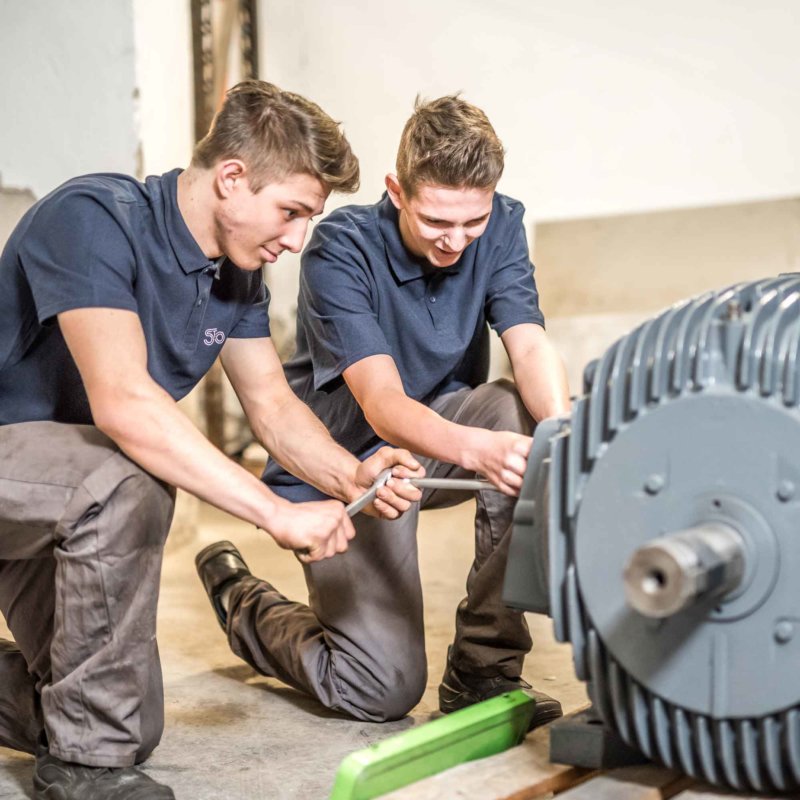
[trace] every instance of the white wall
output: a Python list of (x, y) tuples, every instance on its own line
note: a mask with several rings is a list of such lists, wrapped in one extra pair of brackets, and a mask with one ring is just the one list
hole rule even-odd
[(138, 93), (136, 124), (142, 147), (141, 175), (159, 174), (178, 166), (187, 166), (190, 159), (194, 139), (191, 25), (189, 0), (133, 0), (136, 82)]
[[(392, 167), (400, 131), (418, 91), (428, 98), (458, 90), (488, 113), (507, 149), (507, 167), (500, 189), (526, 203), (528, 230), (538, 221), (785, 197), (800, 194), (800, 67), (796, 51), (800, 35), (800, 9), (796, 0), (672, 0), (559, 1), (547, 0), (336, 0), (261, 0), (262, 77), (310, 96), (344, 124), (363, 169), (363, 188), (355, 200), (372, 203), (381, 191), (383, 174)], [(295, 297), (294, 264), (283, 257), (270, 276), (280, 307)], [(346, 200), (333, 198), (329, 208)]]
[(457, 90), (486, 110), (509, 151), (503, 188), (523, 199), (536, 219), (576, 217), (783, 197), (800, 191), (800, 160), (795, 157), (800, 134), (800, 66), (796, 52), (800, 33), (800, 11), (796, 0), (674, 0), (670, 3), (636, 0), (599, 3), (594, 0), (405, 0), (401, 4), (384, 0), (306, 0), (302, 3), (261, 0), (265, 78), (306, 93), (344, 121), (365, 170), (365, 201), (375, 196), (417, 92), (430, 97)]
[(131, 173), (136, 172), (139, 141), (134, 125), (134, 48), (132, 14), (130, 1), (74, 0), (53, 3), (46, 0), (0, 0), (0, 107), (3, 113), (0, 128), (0, 178), (5, 186), (29, 189), (39, 198), (73, 175), (102, 170)]
[(72, 0), (63, 3), (46, 0), (0, 0), (0, 107), (3, 113), (0, 128), (0, 180), (5, 187), (30, 189), (39, 198), (68, 178), (91, 171), (115, 171), (142, 176), (187, 164), (191, 151), (193, 131), (191, 36), (188, 0)]

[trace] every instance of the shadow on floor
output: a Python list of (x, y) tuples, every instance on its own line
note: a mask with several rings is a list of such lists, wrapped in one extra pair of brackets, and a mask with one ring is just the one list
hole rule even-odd
[[(275, 698), (285, 702), (315, 718), (359, 722), (348, 715), (325, 707), (317, 700), (301, 691), (285, 685), (279, 684), (256, 673), (248, 665), (237, 665), (228, 667), (224, 667), (213, 670), (215, 674), (268, 693)], [(410, 717), (405, 717), (401, 720), (393, 721), (397, 723), (407, 723), (402, 727), (410, 727), (414, 725), (414, 720)], [(394, 728), (399, 731), (404, 728)]]

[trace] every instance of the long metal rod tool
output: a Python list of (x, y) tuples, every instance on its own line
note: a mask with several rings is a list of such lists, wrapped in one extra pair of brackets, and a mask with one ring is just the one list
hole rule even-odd
[[(445, 489), (467, 491), (478, 491), (487, 490), (500, 491), (487, 480), (473, 479), (425, 478), (413, 478), (409, 479), (397, 478), (420, 488)], [(392, 476), (392, 471), (390, 467), (380, 473), (370, 489), (346, 507), (347, 515), (352, 518), (375, 499), (378, 491)], [(308, 555), (308, 548), (303, 548), (295, 551), (297, 555)]]
[[(443, 489), (472, 492), (486, 490), (499, 491), (489, 480), (475, 479), (433, 478), (417, 478), (405, 479), (397, 478), (418, 488)], [(381, 472), (369, 490), (346, 507), (346, 511), (351, 518), (373, 501), (376, 497), (378, 490), (392, 477), (391, 468)]]

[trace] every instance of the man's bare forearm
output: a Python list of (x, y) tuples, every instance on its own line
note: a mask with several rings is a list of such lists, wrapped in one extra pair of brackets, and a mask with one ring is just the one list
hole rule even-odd
[(386, 389), (372, 396), (365, 411), (368, 421), (378, 435), (391, 444), (408, 449), (412, 452), (447, 463), (458, 464), (468, 469), (476, 468), (470, 455), (480, 448), (480, 440), (485, 433), (480, 429), (448, 421), (423, 404), (396, 390)]
[(558, 416), (569, 412), (570, 406), (569, 393), (564, 365), (551, 346), (536, 349), (530, 354), (530, 359), (522, 369), (514, 369), (514, 377), (517, 388), (527, 409), (536, 421), (553, 416)]
[(154, 381), (147, 371), (147, 349), (139, 317), (131, 311), (107, 308), (72, 309), (59, 315), (58, 321), (68, 346), (81, 374), (96, 426), (110, 437), (129, 457), (158, 478), (187, 491), (238, 517), (269, 530), (274, 515), (286, 504), (252, 475), (234, 463), (208, 441), (178, 407), (172, 397)]
[(208, 502), (225, 511), (268, 531), (277, 508), (285, 502), (277, 497), (258, 479), (214, 447), (186, 416), (169, 395), (155, 385), (144, 390), (116, 391), (114, 398), (106, 398), (103, 404), (106, 409), (96, 412), (96, 423), (129, 457), (153, 475)]
[(252, 421), (253, 433), (270, 454), (277, 461), (288, 471), (328, 495), (348, 502), (361, 492), (355, 482), (355, 473), (359, 462), (355, 457), (334, 441), (325, 427), (308, 406), (299, 400), (288, 388), (284, 396), (262, 409)]
[(541, 327), (531, 324), (509, 329), (502, 337), (510, 360), (516, 386), (525, 405), (531, 415), (537, 422), (548, 417), (566, 414), (570, 409), (569, 391), (565, 368), (559, 355)]

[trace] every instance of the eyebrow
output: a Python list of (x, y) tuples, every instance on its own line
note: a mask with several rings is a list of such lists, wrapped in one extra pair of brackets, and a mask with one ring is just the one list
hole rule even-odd
[[(436, 223), (457, 224), (447, 220), (429, 215), (423, 213), (422, 216), (430, 222)], [(478, 217), (473, 218), (468, 220), (462, 224), (468, 224), (482, 221), (490, 216), (491, 212), (490, 210), (484, 214)]]
[(314, 208), (301, 201), (297, 200), (290, 200), (288, 204), (293, 204), (301, 207), (310, 214), (315, 214), (320, 213)]

